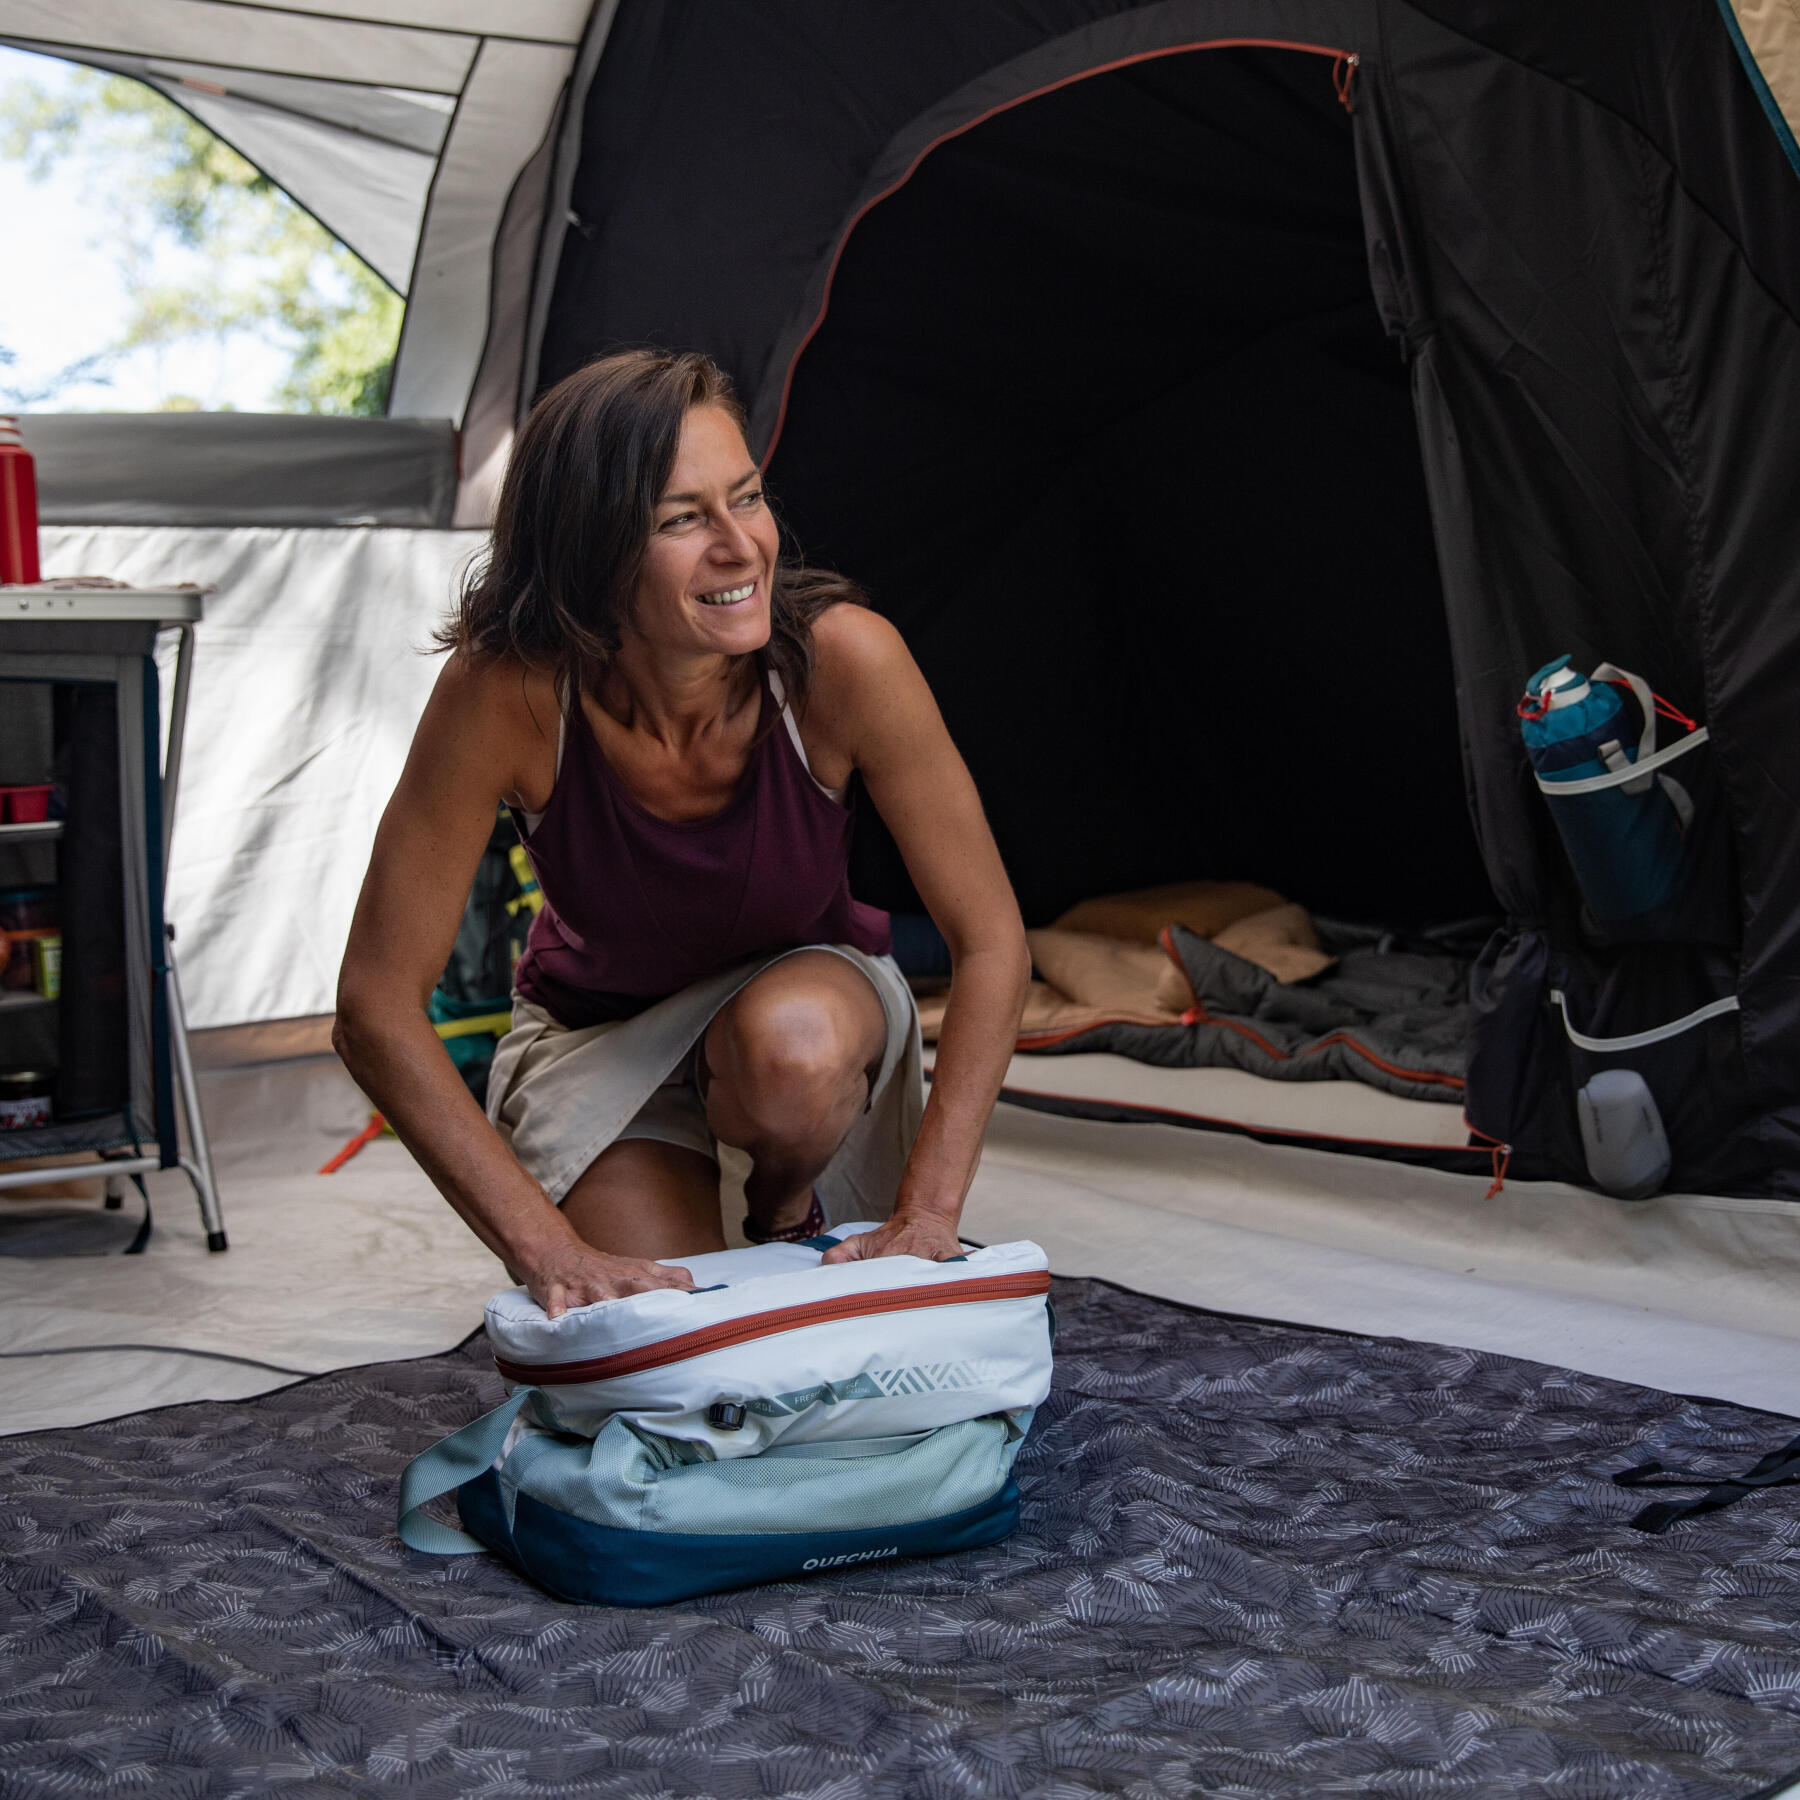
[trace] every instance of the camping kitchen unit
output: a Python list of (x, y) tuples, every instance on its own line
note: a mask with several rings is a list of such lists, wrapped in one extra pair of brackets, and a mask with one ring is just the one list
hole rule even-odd
[[(0, 879), (21, 914), (46, 921), (8, 936), (8, 984), (0, 990), (0, 1051), (8, 1068), (42, 1073), (12, 1105), (38, 1109), (0, 1133), (0, 1188), (44, 1182), (46, 1165), (97, 1173), (91, 1154), (103, 1155), (109, 1206), (119, 1201), (122, 1181), (159, 1168), (181, 1167), (195, 1187), (210, 1250), (228, 1248), (189, 1048), (172, 940), (162, 909), (200, 591), (0, 586), (0, 696), (9, 756), (28, 758), (63, 798), (59, 816), (0, 822)], [(168, 629), (178, 640), (166, 752), (163, 746), (156, 638)], [(10, 981), (12, 966), (34, 940), (56, 942), (61, 967), (46, 979), (42, 947), (35, 949), (39, 978), (28, 986)], [(179, 1140), (174, 1109), (178, 1087), (187, 1129), (186, 1148)]]

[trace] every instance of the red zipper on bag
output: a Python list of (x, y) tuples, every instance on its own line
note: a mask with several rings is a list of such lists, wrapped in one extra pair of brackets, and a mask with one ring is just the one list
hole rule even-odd
[(1051, 1280), (1047, 1270), (979, 1278), (928, 1288), (900, 1289), (849, 1295), (787, 1307), (714, 1325), (651, 1345), (582, 1361), (542, 1365), (522, 1364), (496, 1355), (496, 1367), (507, 1380), (538, 1386), (571, 1385), (631, 1375), (780, 1333), (840, 1320), (915, 1309), (1047, 1295)]

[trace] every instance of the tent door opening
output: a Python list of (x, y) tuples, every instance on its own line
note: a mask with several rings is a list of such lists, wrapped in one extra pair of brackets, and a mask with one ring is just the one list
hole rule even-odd
[[(1497, 911), (1469, 821), (1448, 637), (1405, 367), (1378, 322), (1367, 270), (1352, 132), (1328, 56), (1237, 46), (1177, 53), (1071, 82), (941, 142), (844, 242), (824, 317), (797, 362), (768, 473), (789, 534), (807, 558), (852, 573), (904, 632), (976, 777), (1029, 925), (1092, 895), (1196, 877), (1257, 880), (1330, 917), (1408, 927)], [(852, 879), (862, 897), (901, 911), (919, 905), (888, 835), (865, 809)]]

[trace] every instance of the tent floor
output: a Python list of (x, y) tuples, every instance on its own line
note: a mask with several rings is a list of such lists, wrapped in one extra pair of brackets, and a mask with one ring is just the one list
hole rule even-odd
[(499, 1401), (503, 1389), (478, 1333), (450, 1354), (335, 1373), (258, 1398), (181, 1407), (0, 1442), (10, 1533), (0, 1568), (0, 1782), (9, 1794), (401, 1795), (430, 1800), (501, 1794), (916, 1800), (988, 1796), (1411, 1796), (1413, 1800), (1761, 1800), (1796, 1768), (1800, 1488), (1776, 1488), (1653, 1537), (1630, 1526), (1649, 1498), (1610, 1477), (1648, 1460), (1737, 1473), (1792, 1437), (1794, 1421), (1483, 1353), (1223, 1318), (1088, 1280), (1053, 1285), (1060, 1330), (1054, 1384), (1018, 1457), (1021, 1528), (999, 1544), (944, 1558), (881, 1561), (641, 1611), (561, 1603), (490, 1555), (441, 1558), (405, 1550), (394, 1537), (395, 1487), (408, 1458)]
[[(1105, 1124), (1001, 1106), (965, 1217), (974, 1239), (1036, 1238), (1060, 1274), (1101, 1276), (1153, 1295), (1231, 1312), (1500, 1352), (1655, 1387), (1800, 1414), (1800, 1210), (1778, 1203), (1676, 1195), (1630, 1206), (1559, 1184), (1513, 1183), (1489, 1200), (1484, 1180), (1161, 1124)], [(130, 1236), (96, 1200), (9, 1199), (0, 1204), (0, 1433), (82, 1423), (185, 1400), (245, 1398), (314, 1372), (444, 1352), (466, 1335), (504, 1275), (498, 1263), (456, 1223), (399, 1144), (380, 1140), (331, 1178), (311, 1173), (367, 1118), (365, 1105), (333, 1058), (308, 1058), (202, 1075), (232, 1250), (208, 1256), (185, 1180), (153, 1177), (156, 1229), (144, 1256), (19, 1254), (50, 1210), (100, 1251)], [(1398, 1100), (1352, 1084), (1279, 1085), (1234, 1071), (1156, 1070), (1108, 1056), (1016, 1058), (1008, 1081), (1023, 1090), (1077, 1092), (1285, 1128), (1374, 1137), (1461, 1128), (1456, 1109)]]

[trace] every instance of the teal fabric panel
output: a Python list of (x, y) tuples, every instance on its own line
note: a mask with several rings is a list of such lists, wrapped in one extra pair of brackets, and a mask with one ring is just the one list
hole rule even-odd
[(938, 1517), (987, 1502), (1005, 1483), (1030, 1421), (996, 1415), (936, 1429), (897, 1449), (885, 1446), (873, 1455), (866, 1441), (808, 1445), (804, 1457), (775, 1452), (724, 1461), (680, 1461), (673, 1447), (614, 1419), (592, 1441), (528, 1428), (499, 1475), (509, 1518), (525, 1495), (563, 1513), (612, 1529), (662, 1533), (756, 1535), (860, 1529)]
[(526, 1494), (517, 1497), (517, 1512), (510, 1520), (498, 1477), (491, 1469), (459, 1492), (459, 1509), (465, 1525), (532, 1580), (563, 1599), (589, 1605), (640, 1607), (670, 1604), (702, 1594), (925, 1555), (945, 1555), (999, 1541), (1017, 1527), (1020, 1504), (1018, 1486), (1008, 1477), (997, 1493), (961, 1512), (899, 1525), (835, 1531), (804, 1530), (750, 1535), (723, 1533), (676, 1534), (609, 1528), (558, 1510)]

